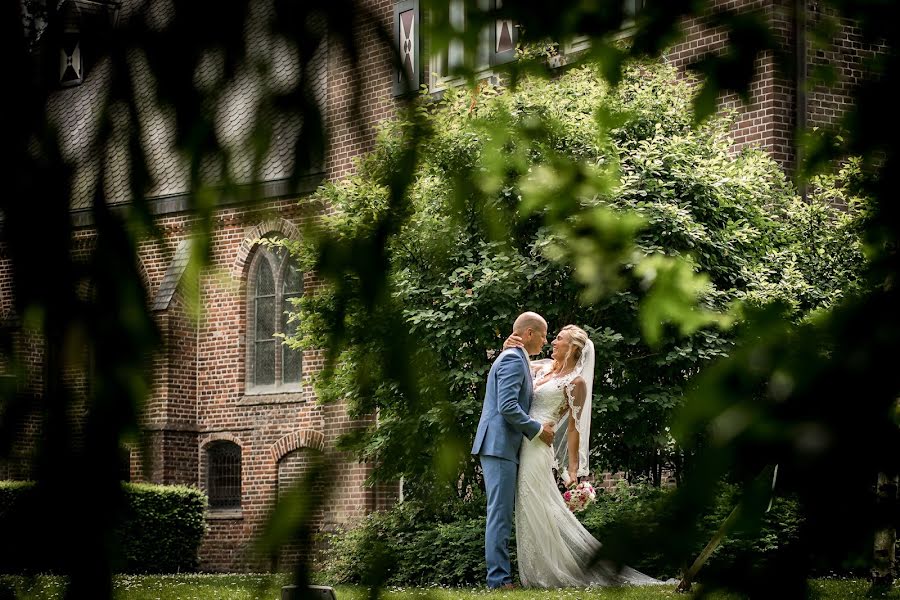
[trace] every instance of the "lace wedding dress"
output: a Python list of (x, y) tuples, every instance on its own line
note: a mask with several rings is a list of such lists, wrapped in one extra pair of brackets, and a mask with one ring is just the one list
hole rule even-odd
[[(515, 520), (519, 574), (523, 586), (544, 588), (658, 584), (664, 583), (627, 567), (618, 572), (613, 564), (605, 562), (590, 564), (601, 545), (582, 525), (566, 505), (558, 489), (552, 470), (554, 463), (554, 451), (537, 436), (532, 440), (524, 439), (520, 452), (515, 513)], [(551, 379), (535, 388), (529, 415), (540, 422), (556, 421), (566, 399), (564, 390), (577, 373)]]

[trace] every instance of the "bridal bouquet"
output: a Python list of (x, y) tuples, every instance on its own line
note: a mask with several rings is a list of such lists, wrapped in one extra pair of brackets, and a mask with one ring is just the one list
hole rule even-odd
[(585, 481), (578, 484), (573, 488), (566, 490), (563, 494), (563, 498), (567, 506), (573, 513), (582, 511), (594, 501), (596, 497), (596, 493), (591, 484)]

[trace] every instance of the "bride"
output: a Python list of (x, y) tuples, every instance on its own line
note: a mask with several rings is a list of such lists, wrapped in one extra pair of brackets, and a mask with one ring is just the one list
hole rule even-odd
[[(591, 414), (591, 400), (594, 366), (594, 346), (583, 329), (573, 325), (566, 325), (553, 341), (551, 359), (532, 363), (534, 382), (534, 396), (529, 415), (540, 422), (550, 420), (557, 422), (556, 451), (539, 439), (523, 441), (520, 452), (515, 512), (515, 520), (519, 574), (523, 586), (544, 588), (658, 584), (663, 583), (628, 567), (619, 570), (610, 562), (593, 560), (601, 545), (582, 525), (566, 505), (557, 487), (553, 471), (557, 466), (566, 485), (577, 482), (579, 477), (588, 475), (588, 443)], [(504, 348), (519, 345), (514, 335), (504, 343)]]

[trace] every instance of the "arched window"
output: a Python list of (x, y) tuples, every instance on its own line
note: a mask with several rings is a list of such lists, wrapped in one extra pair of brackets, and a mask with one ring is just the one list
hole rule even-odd
[(211, 443), (207, 448), (207, 463), (206, 484), (210, 509), (228, 509), (241, 508), (241, 449), (237, 444), (227, 441), (217, 441)]
[(284, 249), (260, 246), (251, 264), (248, 281), (247, 324), (247, 390), (256, 392), (288, 391), (299, 388), (302, 374), (302, 353), (283, 344), (280, 334), (293, 334), (296, 330), (295, 324), (288, 323), (288, 312), (294, 310), (292, 299), (303, 295), (303, 275), (292, 258)]

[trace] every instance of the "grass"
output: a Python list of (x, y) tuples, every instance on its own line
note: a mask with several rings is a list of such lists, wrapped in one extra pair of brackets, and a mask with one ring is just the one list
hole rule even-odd
[[(288, 576), (281, 574), (210, 575), (205, 573), (156, 576), (118, 576), (115, 580), (115, 593), (118, 600), (280, 600), (280, 588), (289, 582)], [(691, 597), (674, 593), (674, 585), (647, 588), (603, 589), (519, 590), (504, 592), (491, 592), (484, 588), (388, 588), (383, 591), (383, 600), (521, 600), (657, 600), (679, 598), (687, 600)], [(61, 577), (41, 576), (30, 578), (15, 576), (0, 576), (0, 597), (8, 597), (2, 592), (13, 591), (16, 597), (29, 600), (59, 600), (63, 599), (64, 581)], [(860, 579), (816, 579), (809, 583), (814, 593), (809, 597), (823, 600), (839, 600), (864, 598), (869, 583)], [(368, 589), (350, 586), (338, 586), (335, 591), (339, 600), (368, 600)], [(713, 594), (706, 597), (712, 600), (729, 600), (741, 598), (736, 595)], [(900, 600), (900, 589), (895, 589), (886, 599)], [(776, 587), (772, 591), (772, 598), (781, 598)]]

